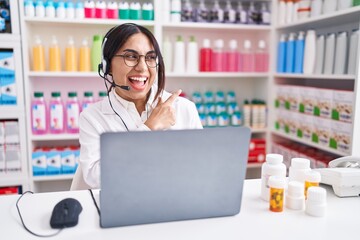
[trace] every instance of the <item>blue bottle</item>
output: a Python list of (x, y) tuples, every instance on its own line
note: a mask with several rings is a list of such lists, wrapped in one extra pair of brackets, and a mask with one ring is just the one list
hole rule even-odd
[(280, 40), (278, 44), (277, 65), (277, 72), (279, 73), (283, 73), (285, 72), (286, 52), (286, 35), (284, 34), (282, 34), (280, 38)]
[(295, 60), (294, 73), (303, 73), (303, 69), (304, 51), (305, 42), (304, 35), (305, 35), (303, 31), (300, 31), (298, 35), (298, 37), (295, 43)]
[(288, 73), (294, 73), (295, 57), (295, 33), (290, 33), (289, 38), (286, 44), (286, 68), (285, 72)]

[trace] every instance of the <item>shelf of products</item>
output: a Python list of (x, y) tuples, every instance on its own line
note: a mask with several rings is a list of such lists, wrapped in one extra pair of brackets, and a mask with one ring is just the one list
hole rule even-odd
[(333, 74), (335, 75), (316, 74), (290, 74), (292, 73), (284, 74), (280, 74), (278, 73), (274, 75), (274, 77), (279, 78), (286, 78), (291, 79), (289, 78), (298, 79), (315, 79), (334, 80), (352, 80), (352, 81), (357, 78), (356, 77), (355, 75), (339, 75)]

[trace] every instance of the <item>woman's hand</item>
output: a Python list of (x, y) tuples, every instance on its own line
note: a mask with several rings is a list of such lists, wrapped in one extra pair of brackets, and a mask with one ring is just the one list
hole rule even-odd
[(172, 94), (164, 103), (161, 98), (161, 97), (158, 98), (158, 102), (156, 106), (153, 110), (151, 114), (145, 123), (145, 125), (151, 129), (152, 130), (164, 130), (169, 128), (174, 125), (175, 125), (176, 121), (175, 109), (172, 105), (179, 95), (181, 94), (182, 90), (178, 90)]

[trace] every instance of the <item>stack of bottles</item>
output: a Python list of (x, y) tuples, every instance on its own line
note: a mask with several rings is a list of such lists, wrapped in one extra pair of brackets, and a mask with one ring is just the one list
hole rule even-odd
[(67, 146), (65, 147), (39, 147), (34, 149), (32, 153), (32, 166), (33, 176), (49, 175), (66, 174), (74, 174), (76, 170), (78, 165), (78, 161), (80, 153), (80, 146)]
[[(35, 92), (34, 97), (31, 108), (31, 114), (32, 134), (44, 134), (49, 133), (53, 134), (68, 133), (79, 133), (79, 116), (80, 112), (87, 108), (91, 104), (95, 102), (93, 96), (93, 92), (84, 92), (84, 96), (81, 102), (78, 100), (76, 92), (69, 92), (68, 97), (65, 104), (61, 98), (61, 92), (52, 92), (50, 101), (47, 102), (45, 101), (43, 92)], [(106, 96), (106, 92), (100, 92), (98, 96), (102, 97)]]
[(297, 33), (283, 34), (281, 36), (278, 44), (277, 63), (277, 73), (293, 73), (316, 74), (324, 74), (328, 75), (337, 74), (350, 74), (354, 75), (356, 72), (356, 64), (359, 33), (359, 28), (352, 31), (344, 31), (337, 33), (319, 34), (318, 36), (314, 30), (308, 30), (305, 37), (305, 32), (301, 31)]
[[(39, 35), (35, 36), (35, 42), (32, 48), (32, 71), (77, 71), (81, 72), (98, 71), (98, 65), (101, 61), (101, 54), (102, 39), (103, 39), (101, 35), (93, 35), (93, 41), (90, 48), (87, 38), (83, 39), (79, 48), (77, 48), (74, 40), (72, 36), (67, 37), (69, 38), (62, 55), (62, 51), (57, 40), (56, 36), (52, 35), (52, 40), (48, 48), (48, 53), (46, 54), (44, 45)], [(62, 66), (62, 62), (65, 62), (65, 66)], [(47, 61), (49, 63), (47, 67), (46, 65)], [(65, 61), (61, 61), (63, 57)]]
[(266, 104), (264, 100), (256, 99), (254, 99), (250, 101), (249, 100), (245, 100), (243, 104), (243, 122), (244, 126), (250, 127), (253, 129), (261, 129), (259, 130), (266, 128), (267, 124), (266, 125), (267, 119), (267, 108)]
[(351, 8), (349, 7), (360, 5), (360, 1), (358, 0), (311, 0), (313, 1), (305, 0), (278, 0), (278, 24), (281, 25), (293, 23), (302, 20), (309, 18), (317, 17), (323, 15), (329, 14), (346, 9)]
[(19, 129), (19, 125), (18, 121), (6, 120), (8, 121), (0, 121), (0, 176), (3, 174), (11, 174), (15, 173), (20, 172), (22, 168), (21, 163), (20, 140)]
[(32, 1), (34, 0), (26, 0), (24, 4), (25, 12), (25, 16), (30, 17), (38, 17), (42, 18), (45, 17), (49, 18), (68, 19), (98, 18), (101, 19), (120, 19), (143, 20), (154, 20), (154, 8), (152, 2), (145, 2), (141, 5), (139, 2), (117, 1), (105, 1), (101, 0), (95, 1), (91, 0), (79, 1), (74, 1), (70, 0), (64, 1), (58, 0), (60, 1), (55, 2), (51, 0), (44, 1), (40, 0)]
[(11, 21), (10, 8), (9, 1), (0, 1), (0, 33), (11, 33)]
[(239, 109), (239, 107), (236, 101), (236, 97), (234, 92), (230, 91), (225, 94), (223, 91), (218, 91), (215, 93), (211, 91), (208, 91), (203, 94), (199, 92), (194, 92), (192, 95), (192, 100), (196, 105), (203, 127), (209, 127), (238, 126), (242, 125), (242, 115)]
[(175, 43), (172, 43), (168, 37), (164, 41), (163, 55), (166, 69), (176, 73), (180, 73), (213, 72), (267, 72), (269, 63), (269, 54), (264, 40), (259, 40), (256, 49), (250, 40), (244, 40), (243, 47), (239, 49), (237, 40), (233, 39), (228, 42), (228, 47), (224, 46), (224, 39), (218, 39), (214, 41), (213, 48), (211, 45), (210, 39), (203, 39), (203, 46), (199, 49), (198, 44), (192, 35), (186, 45), (183, 40), (182, 36), (178, 36)]
[(16, 88), (15, 75), (14, 52), (8, 49), (0, 49), (0, 105), (16, 105), (17, 103), (17, 97)]
[(271, 18), (269, 8), (269, 2), (261, 2), (255, 3), (252, 1), (238, 1), (237, 6), (234, 6), (232, 1), (229, 0), (223, 1), (214, 0), (212, 4), (207, 4), (205, 0), (202, 0), (195, 6), (192, 1), (188, 0), (184, 1), (178, 0), (165, 0), (163, 4), (163, 11), (164, 21), (179, 22), (200, 22), (219, 23), (242, 24), (258, 24), (269, 25)]

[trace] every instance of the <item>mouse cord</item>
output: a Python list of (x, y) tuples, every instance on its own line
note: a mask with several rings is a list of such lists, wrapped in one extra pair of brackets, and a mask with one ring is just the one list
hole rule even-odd
[(99, 215), (100, 217), (100, 210), (98, 206), (92, 191), (92, 189), (88, 189), (90, 193), (94, 204), (96, 208)]
[(63, 228), (60, 229), (56, 232), (52, 234), (47, 235), (43, 235), (32, 232), (25, 224), (21, 214), (20, 211), (19, 206), (19, 202), (22, 197), (26, 194), (29, 193), (33, 194), (33, 192), (29, 191), (27, 191), (23, 193), (18, 199), (16, 203), (16, 207), (21, 221), (23, 226), (25, 229), (26, 230), (30, 233), (38, 237), (52, 237), (60, 233), (63, 229)]

